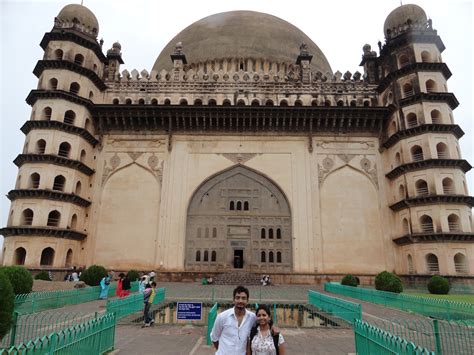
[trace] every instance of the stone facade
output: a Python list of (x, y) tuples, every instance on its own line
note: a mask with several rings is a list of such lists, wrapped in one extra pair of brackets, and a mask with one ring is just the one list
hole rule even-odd
[[(226, 272), (241, 269), (251, 272), (280, 274), (282, 280), (311, 280), (352, 273), (371, 277), (384, 269), (407, 275), (444, 274), (454, 276), (474, 275), (474, 237), (471, 210), (474, 200), (468, 193), (464, 174), (472, 167), (461, 157), (458, 142), (464, 131), (453, 121), (453, 111), (459, 103), (445, 85), (451, 74), (441, 57), (444, 45), (421, 8), (404, 4), (387, 16), (385, 40), (378, 54), (364, 45), (362, 64), (365, 73), (333, 73), (322, 51), (296, 27), (268, 15), (249, 12), (220, 13), (197, 22), (175, 37), (161, 54), (151, 72), (119, 70), (123, 61), (119, 42), (104, 54), (97, 40), (98, 23), (91, 11), (81, 5), (68, 5), (57, 17), (53, 28), (40, 43), (46, 54), (33, 70), (40, 80), (26, 100), (32, 107), (31, 119), (21, 127), (26, 136), (24, 151), (14, 160), (19, 169), (16, 187), (7, 195), (12, 202), (7, 226), (0, 231), (5, 237), (3, 264), (23, 264), (28, 267), (60, 268), (98, 263), (114, 269), (158, 270), (176, 275)], [(258, 42), (246, 49), (228, 39), (213, 37), (223, 45), (216, 49), (199, 36), (204, 24), (215, 21), (222, 27), (210, 38), (228, 30), (230, 36), (236, 23), (261, 23), (264, 29), (275, 32), (275, 37), (302, 41), (292, 46)], [(169, 65), (160, 68), (165, 57), (169, 58)], [(198, 40), (200, 46), (185, 46)]]

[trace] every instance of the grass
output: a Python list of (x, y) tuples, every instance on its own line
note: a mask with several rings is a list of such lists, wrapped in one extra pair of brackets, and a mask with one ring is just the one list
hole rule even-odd
[(425, 297), (429, 298), (446, 299), (452, 301), (465, 302), (474, 304), (474, 295), (470, 294), (457, 294), (439, 295), (426, 293), (414, 292), (405, 292), (407, 295), (411, 295)]

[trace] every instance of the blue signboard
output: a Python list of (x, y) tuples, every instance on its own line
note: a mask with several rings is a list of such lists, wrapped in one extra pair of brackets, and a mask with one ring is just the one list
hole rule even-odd
[(202, 314), (202, 303), (196, 302), (177, 302), (177, 320), (201, 320)]

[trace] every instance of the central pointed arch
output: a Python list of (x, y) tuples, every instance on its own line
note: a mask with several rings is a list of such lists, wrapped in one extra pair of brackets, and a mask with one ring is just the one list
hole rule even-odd
[[(201, 271), (221, 271), (239, 269), (256, 272), (269, 271), (276, 271), (287, 272), (292, 270), (292, 263), (291, 210), (288, 200), (280, 187), (269, 178), (259, 172), (242, 165), (237, 165), (212, 176), (205, 181), (196, 189), (189, 203), (187, 214), (186, 245), (185, 265), (186, 270)], [(272, 259), (261, 259), (262, 253), (269, 254), (270, 252), (281, 257)], [(271, 231), (279, 231), (277, 238), (265, 238)], [(196, 257), (208, 253), (212, 258)]]

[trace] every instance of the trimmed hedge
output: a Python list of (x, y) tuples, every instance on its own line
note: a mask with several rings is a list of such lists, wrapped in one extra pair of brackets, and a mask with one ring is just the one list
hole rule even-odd
[(0, 272), (3, 272), (9, 279), (15, 295), (22, 294), (30, 293), (32, 291), (33, 283), (33, 279), (29, 271), (25, 267), (21, 266), (7, 266), (3, 267), (0, 267)]
[(11, 327), (12, 323), (12, 319), (14, 307), (14, 297), (15, 297), (12, 286), (8, 277), (5, 273), (0, 272), (0, 340), (8, 333)]
[(359, 282), (357, 277), (351, 274), (346, 274), (348, 275), (345, 275), (341, 282), (341, 285), (356, 287), (358, 286)]
[(401, 293), (403, 290), (403, 285), (401, 279), (396, 275), (387, 271), (383, 271), (376, 276), (375, 281), (375, 286), (377, 290), (385, 291), (390, 292), (397, 293)]
[(38, 280), (51, 281), (50, 276), (49, 278), (49, 273), (46, 271), (41, 271), (33, 277), (35, 278), (33, 279)]
[(138, 280), (140, 276), (139, 272), (137, 270), (133, 270), (128, 271), (127, 275), (128, 279), (132, 282)]
[(438, 275), (434, 275), (430, 280), (427, 285), (428, 291), (432, 294), (448, 294), (450, 289), (450, 285), (448, 280), (445, 278)]
[(97, 265), (91, 265), (91, 266), (84, 270), (81, 275), (80, 277), (80, 281), (82, 281), (86, 284), (90, 286), (97, 286), (101, 283), (100, 282), (103, 277), (107, 276), (107, 271), (103, 266)]

